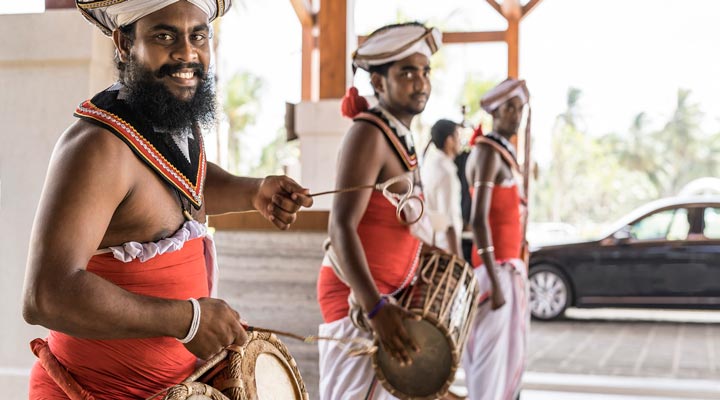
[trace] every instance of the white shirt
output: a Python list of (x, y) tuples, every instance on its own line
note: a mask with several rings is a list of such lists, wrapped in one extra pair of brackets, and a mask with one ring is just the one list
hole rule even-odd
[(450, 250), (446, 233), (449, 227), (453, 227), (458, 241), (462, 232), (463, 224), (461, 210), (461, 184), (457, 174), (457, 168), (453, 160), (447, 155), (431, 145), (421, 168), (421, 176), (425, 199), (426, 211), (430, 217), (435, 233), (435, 246), (445, 249)]

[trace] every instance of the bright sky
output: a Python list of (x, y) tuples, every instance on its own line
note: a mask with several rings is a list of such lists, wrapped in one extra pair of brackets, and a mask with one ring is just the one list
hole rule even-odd
[[(718, 52), (720, 1), (712, 0), (544, 0), (521, 24), (520, 74), (527, 82), (532, 95), (534, 145), (536, 157), (541, 163), (548, 158), (547, 144), (555, 117), (565, 109), (566, 92), (570, 86), (582, 89), (581, 105), (587, 128), (593, 134), (624, 131), (638, 112), (646, 111), (655, 125), (663, 123), (672, 112), (678, 88), (691, 89), (693, 101), (699, 103), (705, 114), (703, 127), (710, 133), (720, 130), (720, 56)], [(236, 70), (250, 71), (264, 78), (263, 107), (257, 123), (248, 133), (255, 154), (272, 139), (283, 124), (285, 101), (296, 102), (300, 100), (300, 26), (288, 0), (235, 0), (233, 12), (223, 20), (220, 73), (226, 78)], [(395, 21), (398, 15), (452, 30), (504, 30), (504, 20), (482, 0), (360, 0), (355, 2), (355, 29), (358, 34), (366, 34), (378, 27)], [(444, 70), (433, 72), (433, 94), (421, 121), (429, 125), (439, 118), (461, 119), (457, 102), (464, 78), (468, 73), (479, 74), (488, 79), (502, 80), (506, 73), (505, 44), (480, 44), (476, 45), (449, 45), (443, 50)], [(44, 0), (0, 0), (0, 12), (42, 12)], [(363, 75), (358, 75), (355, 82), (364, 94), (370, 94)]]

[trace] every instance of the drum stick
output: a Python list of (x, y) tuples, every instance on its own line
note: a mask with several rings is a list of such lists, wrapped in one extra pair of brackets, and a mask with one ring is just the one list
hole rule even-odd
[(360, 185), (341, 189), (326, 191), (310, 194), (307, 196), (313, 197), (331, 194), (348, 192), (361, 190), (368, 189), (374, 189), (383, 191), (394, 184), (404, 180), (408, 182), (412, 186), (412, 178), (406, 173), (392, 177), (381, 183)]
[(313, 197), (331, 194), (348, 192), (366, 189), (372, 189), (377, 188), (375, 187), (379, 185), (371, 184), (367, 184), (369, 185), (361, 185), (348, 188), (327, 191), (310, 194), (307, 196), (312, 197)]
[(287, 337), (302, 341), (309, 344), (322, 340), (336, 341), (346, 345), (352, 345), (349, 350), (351, 355), (369, 355), (375, 353), (378, 347), (374, 345), (371, 340), (364, 338), (343, 338), (320, 336), (312, 335), (304, 336), (293, 333), (277, 330), (253, 326), (245, 326), (246, 331), (250, 332), (254, 331), (259, 332), (264, 332)]

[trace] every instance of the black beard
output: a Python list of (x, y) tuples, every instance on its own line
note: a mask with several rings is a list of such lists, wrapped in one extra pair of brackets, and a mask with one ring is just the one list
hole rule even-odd
[[(141, 64), (131, 57), (124, 66), (121, 76), (121, 81), (127, 90), (126, 102), (132, 110), (158, 130), (170, 132), (174, 134), (183, 132), (187, 128), (197, 125), (203, 128), (210, 128), (216, 121), (216, 111), (217, 107), (214, 88), (214, 81), (209, 74), (205, 73), (201, 64), (191, 63), (172, 65), (164, 65), (155, 73)], [(190, 100), (185, 101), (178, 98), (165, 87), (158, 79), (182, 69), (192, 68), (199, 79), (199, 83), (194, 94)]]

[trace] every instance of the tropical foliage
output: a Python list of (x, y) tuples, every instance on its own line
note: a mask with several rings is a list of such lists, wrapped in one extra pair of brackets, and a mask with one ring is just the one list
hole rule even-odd
[(228, 139), (228, 168), (231, 172), (240, 173), (243, 165), (243, 138), (246, 127), (255, 123), (256, 117), (260, 110), (260, 95), (263, 85), (262, 79), (249, 72), (241, 71), (234, 74), (223, 88), (223, 109), (226, 115), (229, 126)]
[(552, 159), (548, 166), (539, 169), (539, 178), (534, 182), (531, 220), (538, 221), (566, 222), (580, 226), (592, 226), (611, 221), (633, 208), (647, 201), (674, 195), (691, 180), (705, 176), (717, 176), (720, 171), (718, 163), (720, 134), (708, 135), (701, 130), (702, 114), (698, 105), (692, 102), (690, 91), (682, 89), (678, 91), (675, 109), (667, 122), (659, 129), (650, 129), (647, 115), (641, 111), (623, 133), (611, 133), (598, 137), (589, 135), (582, 121), (579, 105), (582, 95), (580, 89), (570, 88), (567, 94), (567, 109), (557, 117), (552, 133)]

